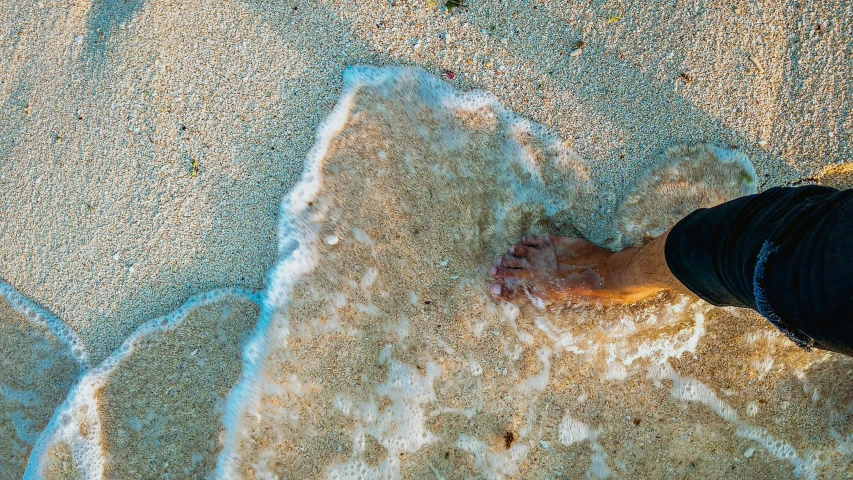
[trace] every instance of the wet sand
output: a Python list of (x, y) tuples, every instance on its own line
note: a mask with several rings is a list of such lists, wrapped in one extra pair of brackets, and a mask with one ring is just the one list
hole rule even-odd
[[(486, 290), (493, 259), (525, 231), (578, 230), (575, 206), (596, 188), (576, 156), (544, 131), (511, 115), (486, 97), (456, 95), (418, 71), (350, 71), (351, 87), (322, 131), (311, 171), (285, 205), (282, 258), (268, 296), (281, 302), (262, 338), (268, 339), (258, 369), (229, 406), (242, 412), (231, 428), (217, 473), (222, 478), (263, 478), (276, 475), (304, 478), (539, 478), (543, 476), (656, 478), (671, 476), (844, 478), (850, 466), (849, 358), (817, 351), (804, 353), (760, 317), (735, 309), (719, 309), (686, 297), (664, 295), (627, 307), (522, 308), (491, 299)], [(673, 149), (648, 175), (681, 178), (680, 188), (661, 198), (658, 182), (639, 182), (633, 195), (644, 201), (653, 196), (663, 212), (697, 206), (697, 189), (732, 199), (754, 182), (739, 166), (694, 148)], [(634, 210), (619, 209), (627, 216), (615, 219), (610, 236), (637, 219)], [(638, 239), (662, 227), (646, 224)], [(717, 164), (733, 170), (725, 174), (711, 174)]]

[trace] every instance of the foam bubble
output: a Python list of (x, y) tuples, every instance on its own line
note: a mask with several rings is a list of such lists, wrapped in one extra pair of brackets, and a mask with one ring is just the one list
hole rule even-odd
[(59, 319), (21, 295), (8, 284), (0, 279), (0, 295), (4, 296), (11, 306), (35, 324), (45, 328), (60, 341), (68, 346), (83, 370), (89, 369), (88, 356), (85, 346), (73, 331)]
[[(666, 364), (651, 371), (651, 375), (660, 378), (665, 378), (673, 381), (672, 396), (676, 399), (704, 404), (725, 420), (736, 425), (736, 432), (737, 436), (758, 442), (768, 453), (779, 459), (788, 461), (794, 468), (795, 477), (802, 477), (812, 479), (817, 478), (816, 467), (828, 463), (820, 456), (816, 456), (803, 460), (798, 454), (796, 450), (790, 443), (772, 436), (763, 428), (748, 424), (740, 420), (733, 408), (718, 398), (715, 392), (697, 380), (683, 377), (677, 374), (670, 365)], [(753, 410), (757, 413), (757, 407), (753, 401), (747, 409), (750, 415), (754, 415)]]
[(734, 409), (725, 402), (721, 400), (711, 388), (695, 379), (683, 377), (676, 373), (668, 363), (651, 369), (650, 374), (654, 377), (662, 379), (667, 379), (673, 381), (673, 386), (670, 392), (673, 398), (684, 401), (703, 404), (710, 408), (721, 417), (727, 421), (735, 423), (739, 421), (738, 416)]
[(762, 446), (772, 455), (777, 458), (790, 461), (799, 465), (799, 459), (796, 449), (787, 442), (775, 438), (762, 428), (748, 425), (742, 425), (737, 429), (736, 434), (741, 437), (758, 442)]
[(527, 388), (540, 392), (544, 391), (548, 383), (550, 376), (551, 365), (550, 358), (552, 354), (551, 350), (548, 348), (542, 348), (537, 351), (537, 356), (543, 365), (542, 370), (535, 376), (525, 379), (522, 385)]
[[(753, 166), (746, 155), (741, 152), (722, 148), (709, 144), (694, 145), (679, 145), (668, 148), (658, 155), (648, 171), (639, 176), (631, 192), (620, 205), (616, 215), (621, 221), (616, 225), (617, 230), (608, 245), (615, 249), (627, 246), (639, 246), (664, 233), (682, 218), (697, 208), (708, 208), (744, 195), (756, 193), (757, 177)], [(691, 188), (682, 188), (687, 183)]]
[(24, 473), (28, 457), (40, 431), (47, 425), (55, 409), (63, 400), (77, 378), (89, 369), (85, 347), (71, 330), (51, 314), (17, 292), (8, 285), (0, 280), (0, 349), (3, 353), (3, 367), (0, 373), (0, 452), (0, 474), (8, 478), (19, 477)]
[(488, 479), (500, 480), (508, 476), (516, 475), (519, 465), (526, 457), (529, 449), (526, 445), (518, 444), (503, 452), (492, 452), (486, 443), (472, 436), (463, 434), (459, 436), (455, 445), (458, 448), (473, 455), (475, 468), (477, 468), (483, 478)]
[(399, 473), (399, 461), (393, 458), (389, 458), (384, 460), (378, 465), (374, 467), (361, 460), (351, 460), (341, 464), (329, 467), (326, 472), (326, 478), (329, 480), (396, 480), (402, 478)]
[(585, 441), (591, 438), (593, 431), (588, 425), (574, 418), (570, 414), (566, 413), (560, 423), (558, 429), (558, 434), (560, 442), (564, 445), (568, 446), (576, 443)]

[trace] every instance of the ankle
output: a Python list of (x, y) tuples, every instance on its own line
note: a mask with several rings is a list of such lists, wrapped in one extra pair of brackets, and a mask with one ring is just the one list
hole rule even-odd
[(649, 270), (648, 253), (644, 249), (629, 247), (613, 254), (608, 261), (609, 280), (605, 286), (619, 297), (631, 302), (640, 300), (666, 289), (668, 287), (655, 281), (658, 276)]

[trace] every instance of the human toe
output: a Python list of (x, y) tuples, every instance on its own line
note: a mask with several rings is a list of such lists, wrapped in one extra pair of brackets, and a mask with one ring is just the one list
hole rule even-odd
[(492, 268), (490, 273), (493, 278), (498, 279), (518, 279), (527, 278), (529, 274), (528, 270), (520, 268), (510, 268), (499, 265)]
[(522, 268), (528, 268), (528, 261), (524, 258), (517, 257), (510, 255), (506, 255), (501, 257), (501, 259), (498, 265), (502, 267), (509, 268), (517, 269)]
[(532, 247), (540, 247), (546, 245), (548, 240), (547, 237), (530, 234), (525, 234), (527, 235), (522, 236), (521, 240), (522, 244)]
[(512, 300), (515, 296), (515, 290), (509, 287), (505, 284), (498, 282), (494, 282), (496, 283), (492, 283), (489, 289), (490, 293), (494, 296), (506, 300)]

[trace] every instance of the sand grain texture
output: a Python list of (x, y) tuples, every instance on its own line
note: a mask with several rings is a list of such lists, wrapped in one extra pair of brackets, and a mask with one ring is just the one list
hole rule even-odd
[(27, 472), (30, 478), (101, 478), (112, 479), (135, 478), (206, 478), (212, 473), (219, 449), (224, 401), (241, 371), (241, 347), (258, 318), (258, 303), (252, 294), (237, 290), (219, 290), (194, 297), (174, 313), (147, 322), (102, 364), (81, 378), (40, 439)]
[(140, 342), (135, 349), (108, 378), (99, 398), (105, 431), (105, 449), (110, 453), (106, 478), (203, 478), (213, 471), (217, 454), (220, 448), (221, 416), (225, 398), (239, 376), (242, 343), (253, 328), (258, 315), (257, 305), (244, 299), (233, 298), (193, 309), (174, 332), (153, 336)]
[[(231, 432), (235, 465), (246, 478), (293, 469), (315, 478), (346, 467), (407, 477), (533, 475), (659, 477), (850, 477), (849, 360), (838, 356), (799, 352), (760, 319), (670, 296), (607, 313), (575, 307), (541, 316), (490, 303), (484, 289), (488, 264), (525, 229), (580, 235), (602, 245), (655, 234), (685, 211), (685, 202), (627, 232), (626, 198), (642, 199), (659, 154), (674, 146), (708, 143), (745, 152), (755, 167), (757, 189), (810, 182), (850, 187), (853, 4), (843, 0), (779, 2), (625, 0), (598, 2), (478, 0), (448, 13), (442, 2), (399, 0), (380, 2), (244, 0), (48, 0), (0, 2), (0, 276), (70, 326), (98, 366), (147, 320), (172, 312), (193, 295), (220, 287), (264, 288), (268, 273), (294, 246), (276, 239), (280, 200), (296, 183), (317, 129), (345, 88), (341, 73), (350, 65), (419, 65), (435, 76), (450, 69), (456, 89), (491, 91), (508, 110), (542, 125), (545, 130), (507, 129), (515, 120), (480, 110), (423, 108), (423, 99), (394, 96), (361, 105), (325, 160), (325, 195), (311, 211), (318, 232), (301, 232), (319, 263), (294, 292), (294, 306), (264, 310), (272, 344), (292, 342), (264, 359), (268, 426)], [(34, 416), (45, 419), (71, 375), (63, 349), (37, 330), (22, 330), (11, 313), (8, 338), (40, 345), (64, 367)], [(408, 418), (413, 411), (425, 413), (421, 439), (397, 444), (382, 422)], [(48, 476), (73, 479), (81, 473), (68, 443), (51, 448)], [(19, 466), (28, 442), (4, 435), (15, 455), (3, 456)], [(563, 425), (585, 425), (585, 439), (564, 443)], [(112, 421), (139, 405), (115, 400)], [(31, 378), (28, 359), (3, 373)], [(388, 379), (416, 384), (415, 392), (400, 392)], [(143, 367), (125, 379), (134, 386), (149, 374)], [(788, 445), (796, 458), (768, 454)], [(2, 344), (9, 358), (28, 350)], [(122, 442), (116, 430), (107, 430), (112, 447)], [(408, 145), (409, 157), (390, 146)]]
[[(141, 322), (176, 309), (188, 296), (219, 287), (263, 288), (265, 274), (275, 261), (274, 239), (279, 199), (296, 181), (314, 131), (341, 92), (341, 73), (348, 65), (420, 65), (435, 74), (452, 69), (457, 86), (494, 92), (512, 111), (545, 125), (586, 160), (597, 193), (576, 206), (578, 228), (595, 242), (606, 242), (617, 204), (659, 151), (677, 144), (706, 142), (743, 149), (757, 167), (759, 189), (816, 176), (824, 167), (850, 161), (853, 5), (843, 0), (791, 2), (725, 2), (611, 1), (593, 4), (561, 1), (509, 2), (482, 0), (448, 14), (440, 2), (400, 1), (390, 2), (296, 1), (52, 0), (34, 3), (5, 0), (0, 3), (0, 182), (0, 277), (71, 325), (89, 346), (95, 363), (107, 355)], [(581, 56), (571, 56), (579, 40), (585, 43)], [(748, 58), (760, 60), (762, 72)]]

